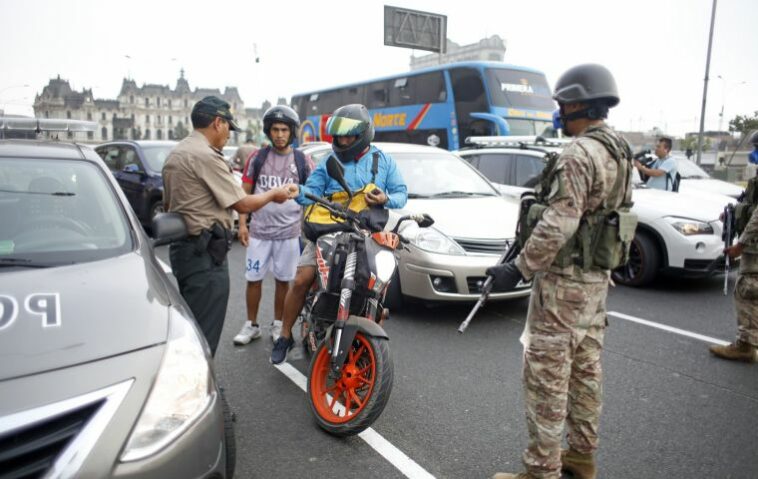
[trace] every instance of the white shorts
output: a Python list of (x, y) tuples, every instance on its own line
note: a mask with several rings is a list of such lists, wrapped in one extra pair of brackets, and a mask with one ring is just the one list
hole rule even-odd
[(249, 243), (246, 254), (246, 271), (245, 276), (248, 281), (255, 282), (263, 280), (267, 273), (272, 270), (276, 280), (284, 282), (292, 281), (295, 277), (297, 267), (300, 256), (300, 244), (299, 237), (282, 240), (266, 240), (250, 237)]

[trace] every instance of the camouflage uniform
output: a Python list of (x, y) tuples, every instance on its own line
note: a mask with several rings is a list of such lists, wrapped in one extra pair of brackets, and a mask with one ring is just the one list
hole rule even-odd
[(737, 339), (758, 349), (758, 208), (755, 208), (747, 225), (739, 238), (739, 242), (745, 246), (741, 255), (739, 274), (735, 289), (735, 305), (738, 327)]
[[(591, 268), (585, 271), (577, 265), (560, 267), (553, 263), (558, 252), (576, 232), (584, 215), (606, 207), (615, 208), (630, 200), (631, 182), (628, 146), (615, 132), (605, 125), (590, 127), (566, 147), (557, 161), (557, 173), (547, 197), (548, 206), (516, 261), (517, 266), (525, 278), (534, 280), (523, 341), (525, 345), (523, 375), (529, 443), (522, 460), (531, 476), (542, 478), (559, 478), (561, 466), (561, 436), (565, 421), (568, 427), (568, 443), (573, 450), (586, 455), (595, 451), (598, 443), (598, 424), (602, 401), (602, 374), (600, 358), (606, 324), (606, 301), (610, 272), (606, 269)], [(591, 131), (609, 138), (616, 145), (614, 156), (627, 159), (618, 162), (601, 142), (584, 136)], [(618, 174), (626, 174), (629, 182), (614, 190), (614, 183)]]

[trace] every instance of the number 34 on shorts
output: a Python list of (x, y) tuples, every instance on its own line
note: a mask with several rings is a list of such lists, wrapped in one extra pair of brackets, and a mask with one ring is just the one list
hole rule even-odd
[(279, 281), (288, 282), (294, 279), (300, 254), (299, 245), (299, 237), (289, 239), (277, 240), (266, 240), (251, 238), (246, 254), (245, 273), (246, 279), (253, 282), (261, 281), (269, 271), (273, 272), (275, 279)]

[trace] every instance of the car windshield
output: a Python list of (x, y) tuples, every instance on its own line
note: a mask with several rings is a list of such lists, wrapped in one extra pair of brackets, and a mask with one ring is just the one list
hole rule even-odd
[(0, 267), (10, 266), (43, 267), (99, 260), (124, 253), (133, 249), (129, 225), (111, 185), (97, 166), (86, 161), (66, 160), (2, 158), (0, 162), (0, 260)]
[(679, 173), (683, 179), (707, 179), (711, 177), (707, 173), (700, 167), (695, 163), (688, 159), (684, 158), (676, 158), (677, 162), (677, 168)]
[(498, 196), (498, 191), (466, 162), (451, 154), (441, 151), (437, 153), (391, 153), (396, 162), (407, 185), (409, 198), (441, 198), (481, 196)]
[(143, 146), (142, 148), (147, 165), (150, 170), (158, 172), (161, 172), (168, 156), (174, 147), (174, 145), (159, 145), (151, 146)]

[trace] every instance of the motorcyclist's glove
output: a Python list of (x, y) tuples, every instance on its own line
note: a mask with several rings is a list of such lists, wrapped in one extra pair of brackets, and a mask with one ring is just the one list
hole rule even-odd
[(498, 290), (503, 291), (508, 291), (513, 290), (516, 286), (524, 278), (515, 263), (515, 259), (507, 263), (490, 267), (486, 270), (486, 274), (493, 277), (493, 287)]

